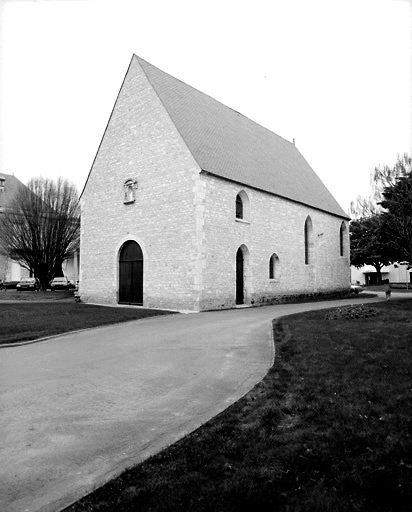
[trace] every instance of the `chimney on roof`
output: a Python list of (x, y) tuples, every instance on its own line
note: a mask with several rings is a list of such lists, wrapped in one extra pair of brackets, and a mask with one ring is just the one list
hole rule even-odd
[(3, 192), (5, 187), (5, 177), (1, 175), (0, 176), (0, 192)]
[(293, 138), (293, 144), (295, 147), (295, 138)]

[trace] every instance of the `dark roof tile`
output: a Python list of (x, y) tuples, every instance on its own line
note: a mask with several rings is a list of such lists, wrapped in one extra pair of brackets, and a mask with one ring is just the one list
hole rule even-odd
[(8, 174), (0, 173), (0, 179), (4, 177), (4, 190), (0, 191), (0, 209), (7, 208), (20, 187), (24, 186), (15, 176)]
[(215, 175), (289, 199), (343, 217), (348, 217), (304, 158), (293, 144), (212, 98), (153, 66), (139, 57), (134, 56), (163, 104), (190, 151), (201, 169)]

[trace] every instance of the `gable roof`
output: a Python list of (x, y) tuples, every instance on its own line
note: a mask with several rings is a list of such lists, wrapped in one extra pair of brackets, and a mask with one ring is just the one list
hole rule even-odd
[(0, 172), (0, 179), (4, 177), (4, 190), (0, 192), (0, 211), (8, 207), (13, 199), (19, 188), (24, 186), (23, 183), (18, 180), (15, 176), (8, 174)]
[(301, 154), (293, 144), (205, 94), (153, 66), (134, 54), (132, 61), (136, 59), (162, 103), (200, 168), (208, 173), (286, 198), (344, 218), (349, 218)]

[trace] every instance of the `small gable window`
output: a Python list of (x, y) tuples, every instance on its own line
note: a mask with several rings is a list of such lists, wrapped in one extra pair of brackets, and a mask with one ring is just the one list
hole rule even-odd
[(271, 255), (269, 262), (269, 279), (274, 280), (275, 280), (279, 279), (280, 275), (280, 263), (279, 258), (276, 253), (275, 253)]
[(124, 196), (124, 204), (128, 204), (136, 202), (135, 201), (135, 191), (137, 188), (137, 180), (129, 179), (127, 180), (126, 180), (123, 186)]
[(236, 195), (235, 206), (235, 216), (237, 220), (249, 221), (249, 200), (248, 196), (244, 190), (242, 190)]

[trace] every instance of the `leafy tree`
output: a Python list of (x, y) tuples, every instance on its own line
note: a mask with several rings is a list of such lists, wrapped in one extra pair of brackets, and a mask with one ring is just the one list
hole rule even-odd
[(372, 265), (376, 270), (379, 283), (381, 279), (381, 271), (382, 267), (396, 261), (401, 261), (406, 259), (411, 263), (412, 253), (412, 223), (411, 219), (412, 211), (411, 195), (412, 157), (406, 154), (398, 157), (394, 166), (377, 166), (371, 174), (372, 194), (366, 198), (359, 197), (351, 204), (350, 213), (353, 220), (350, 225), (351, 245), (351, 264), (359, 268), (365, 265)]
[(80, 214), (78, 193), (74, 185), (60, 177), (57, 182), (40, 177), (31, 179), (26, 187), (20, 187), (6, 211), (1, 215), (0, 224), (0, 245), (3, 252), (29, 270), (40, 280), (42, 288), (46, 288), (51, 279), (57, 275), (62, 275), (61, 268), (63, 262), (79, 245), (80, 223)]
[(386, 187), (383, 191), (383, 199), (380, 203), (385, 210), (382, 214), (382, 235), (391, 246), (396, 254), (396, 260), (399, 261), (405, 260), (412, 264), (412, 170), (408, 175), (399, 177), (394, 184)]
[(370, 265), (374, 267), (377, 273), (378, 284), (382, 281), (381, 272), (382, 267), (387, 265), (393, 262), (393, 255), (391, 246), (387, 244), (387, 241), (383, 235), (382, 228), (382, 217), (379, 213), (356, 220), (353, 220), (350, 225), (350, 263), (358, 268), (366, 265)]

